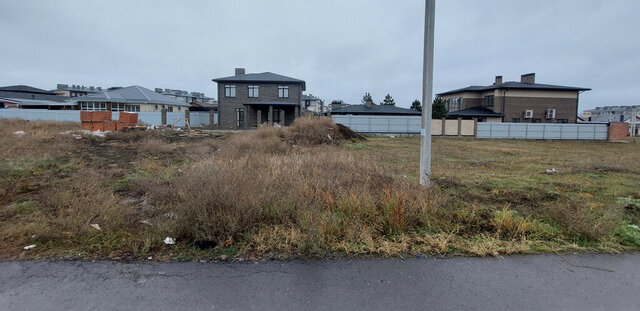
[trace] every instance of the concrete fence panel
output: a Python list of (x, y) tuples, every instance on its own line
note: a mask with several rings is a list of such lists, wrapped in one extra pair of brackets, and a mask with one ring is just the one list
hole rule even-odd
[(559, 140), (607, 140), (608, 126), (605, 124), (567, 124), (523, 123), (478, 123), (477, 136), (479, 138), (510, 139), (536, 139)]
[[(421, 130), (422, 116), (369, 116), (333, 115), (332, 117), (335, 123), (342, 124), (359, 133), (373, 133), (396, 134), (419, 134)], [(432, 136), (451, 135), (456, 136), (460, 134), (468, 136), (475, 136), (475, 121), (471, 120), (446, 120), (443, 134), (443, 120), (439, 119), (433, 119), (431, 125)]]

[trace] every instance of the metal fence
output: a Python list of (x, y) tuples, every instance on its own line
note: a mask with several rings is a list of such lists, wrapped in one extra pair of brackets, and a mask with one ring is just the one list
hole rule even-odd
[[(194, 112), (190, 112), (190, 125), (194, 127), (205, 127), (210, 126), (210, 112), (206, 111), (192, 111)], [(218, 125), (218, 114), (217, 111), (214, 115), (214, 123)]]
[(334, 115), (332, 117), (335, 123), (341, 124), (350, 128), (354, 131), (361, 133), (383, 133), (406, 134), (419, 134), (421, 130), (421, 116), (362, 116), (340, 115)]
[(509, 139), (536, 139), (579, 140), (607, 140), (608, 134), (608, 126), (605, 124), (554, 124), (532, 123), (506, 123), (480, 122), (477, 127), (477, 138), (484, 138)]
[(80, 122), (80, 111), (76, 110), (58, 110), (36, 109), (0, 109), (0, 118), (20, 119), (34, 121), (38, 120), (53, 121), (59, 121)]
[[(53, 121), (59, 121), (80, 122), (80, 110), (58, 110), (36, 109), (0, 109), (0, 118), (7, 118), (20, 119), (34, 121), (38, 120)], [(138, 120), (148, 125), (162, 125), (162, 112), (138, 112)], [(190, 125), (195, 126), (209, 126), (209, 112), (190, 112)], [(173, 124), (176, 126), (185, 126), (185, 112), (167, 112), (167, 124)], [(112, 112), (112, 119), (117, 120), (120, 113)], [(218, 119), (217, 112), (214, 117), (214, 123)]]

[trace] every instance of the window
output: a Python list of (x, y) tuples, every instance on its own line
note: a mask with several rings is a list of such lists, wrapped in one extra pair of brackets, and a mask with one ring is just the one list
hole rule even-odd
[(234, 85), (225, 85), (225, 97), (236, 97), (236, 86)]
[(173, 112), (173, 107), (171, 106), (169, 107), (168, 108), (168, 112)]
[(461, 97), (457, 98), (455, 98), (447, 99), (447, 110), (450, 112), (458, 111), (462, 109), (463, 105), (463, 98)]
[(620, 117), (619, 120), (620, 122), (624, 122), (624, 117), (625, 117), (623, 114), (618, 117)]
[(102, 102), (103, 103), (93, 102), (82, 102), (81, 105), (81, 110), (90, 111), (106, 111), (106, 103)]
[(520, 118), (512, 118), (512, 123), (520, 123)]
[(542, 119), (533, 119), (533, 123), (542, 123)]
[(127, 105), (126, 107), (125, 105), (125, 110), (128, 112), (140, 112), (140, 106), (138, 105)]
[(494, 95), (489, 95), (491, 96), (485, 96), (484, 99), (484, 107), (494, 107)]
[(278, 97), (281, 98), (288, 98), (289, 96), (289, 87), (287, 86), (278, 86)]
[(237, 127), (241, 128), (244, 127), (245, 121), (244, 109), (242, 108), (237, 108), (236, 111), (236, 117)]
[(117, 112), (120, 111), (124, 111), (125, 109), (125, 105), (122, 103), (112, 103), (111, 106), (111, 111)]
[(273, 109), (273, 114), (272, 119), (274, 123), (279, 123), (281, 122), (280, 115), (281, 114), (280, 111), (282, 110), (278, 109)]
[(259, 86), (251, 85), (249, 86), (248, 87), (248, 97), (251, 98), (258, 98), (259, 96)]
[(568, 119), (557, 119), (557, 121), (556, 119), (557, 123), (568, 123)]

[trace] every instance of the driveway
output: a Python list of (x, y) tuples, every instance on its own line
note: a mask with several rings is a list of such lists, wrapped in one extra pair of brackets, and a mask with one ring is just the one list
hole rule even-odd
[(318, 261), (214, 263), (136, 263), (35, 261), (0, 263), (0, 310), (640, 310), (640, 254), (604, 255), (566, 255), (516, 256), (501, 258), (487, 258), (365, 259)]

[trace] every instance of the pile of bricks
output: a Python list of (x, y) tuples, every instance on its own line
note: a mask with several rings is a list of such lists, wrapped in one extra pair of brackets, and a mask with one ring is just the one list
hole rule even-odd
[(119, 116), (119, 120), (116, 121), (112, 120), (112, 115), (111, 111), (81, 111), (81, 117), (82, 129), (93, 131), (114, 131), (121, 130), (128, 127), (132, 127), (136, 126), (138, 120), (138, 116), (136, 113), (120, 112)]
[(135, 127), (138, 121), (138, 113), (120, 112), (119, 115), (119, 119), (117, 123), (117, 127), (116, 130), (121, 130), (125, 128), (126, 127)]
[(115, 129), (114, 121), (112, 119), (112, 115), (110, 111), (81, 111), (81, 117), (82, 129), (93, 131), (114, 131)]

